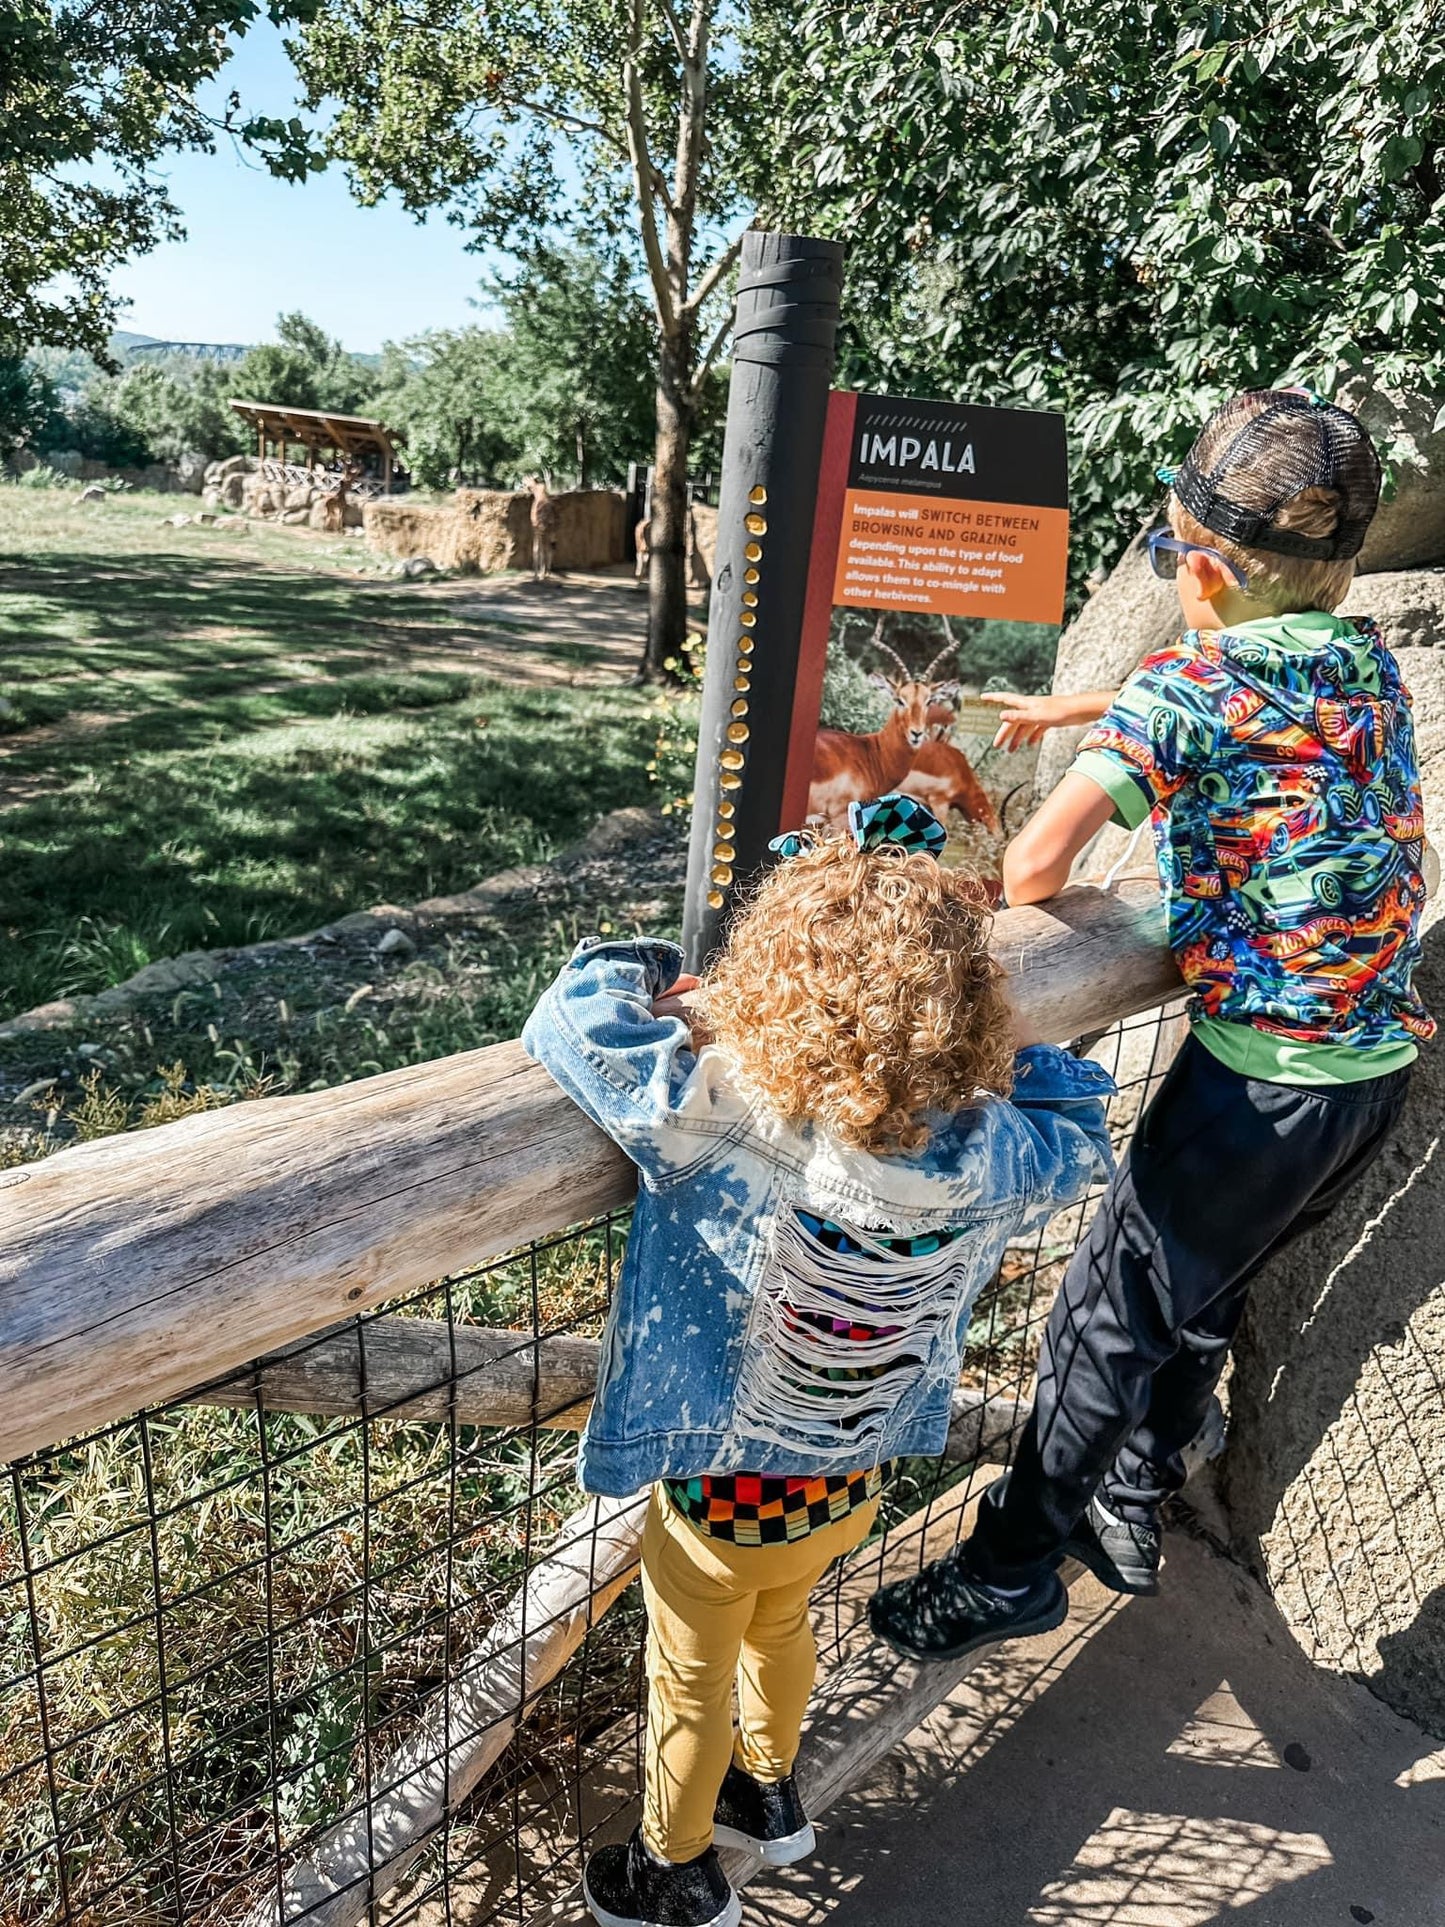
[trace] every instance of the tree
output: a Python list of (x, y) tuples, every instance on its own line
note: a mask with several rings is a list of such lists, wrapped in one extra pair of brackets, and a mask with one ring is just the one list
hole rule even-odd
[(1445, 174), (1445, 41), (1438, 9), (1425, 1), (1348, 6), (1293, 0), (1277, 8), (1100, 0), (1085, 11), (1029, 0), (1010, 6), (912, 8), (899, 0), (863, 0), (844, 9), (804, 8), (778, 65), (775, 165), (790, 220), (845, 237), (850, 249), (844, 366), (849, 379), (1006, 404), (1064, 409), (1074, 441), (1079, 574), (1112, 555), (1158, 493), (1154, 465), (1180, 456), (1202, 414), (1233, 390), (1294, 378), (1331, 393), (1364, 369), (1379, 383), (1438, 393), (1445, 382)]
[(0, 463), (10, 463), (18, 455), (46, 445), (47, 432), (58, 412), (58, 396), (53, 385), (42, 372), (21, 357), (0, 354)]
[(433, 331), (409, 341), (401, 348), (388, 343), (383, 359), (382, 386), (375, 405), (386, 424), (405, 432), (407, 468), (414, 482), (428, 488), (499, 482), (502, 470), (513, 465), (516, 451), (496, 427), (498, 336), (494, 330), (470, 327)]
[(148, 453), (144, 459), (175, 464), (188, 458), (210, 461), (246, 450), (250, 440), (228, 402), (233, 390), (233, 370), (212, 362), (180, 355), (132, 362), (108, 387), (107, 404), (110, 415), (142, 438)]
[(614, 250), (606, 254), (593, 247), (560, 247), (544, 243), (510, 276), (494, 276), (487, 285), (507, 325), (494, 341), (493, 387), (496, 427), (523, 467), (573, 474), (580, 489), (598, 476), (617, 481), (648, 442), (653, 414), (653, 328), (649, 309), (637, 291), (630, 265)]
[(660, 679), (686, 637), (685, 541), (687, 452), (710, 368), (726, 337), (728, 319), (713, 312), (741, 245), (735, 229), (757, 203), (767, 106), (743, 10), (709, 0), (536, 0), (509, 8), (467, 0), (331, 0), (293, 47), (311, 106), (340, 102), (327, 135), (327, 151), (348, 163), (356, 193), (369, 202), (392, 190), (416, 213), (443, 207), (482, 244), (496, 245), (523, 258), (554, 233), (568, 207), (614, 234), (629, 233), (643, 263), (657, 331), (649, 629), (642, 673)]
[(236, 366), (233, 378), (237, 397), (296, 408), (329, 409), (339, 413), (355, 413), (373, 398), (378, 380), (374, 371), (345, 351), (339, 340), (329, 337), (319, 325), (298, 311), (280, 315), (276, 325), (277, 341), (252, 347)]
[[(195, 99), (197, 87), (215, 76), (231, 51), (229, 36), (243, 34), (261, 12), (261, 0), (199, 0), (187, 7), (157, 7), (138, 0), (91, 0), (84, 6), (43, 4), (41, 0), (0, 0), (0, 350), (13, 354), (34, 343), (87, 348), (103, 365), (112, 366), (108, 343), (116, 306), (109, 279), (121, 261), (180, 233), (178, 215), (153, 167), (170, 151), (211, 147), (221, 127), (268, 145), (274, 170), (294, 179), (312, 165), (299, 121), (242, 120), (236, 100), (219, 120), (202, 112)], [(319, 0), (271, 0), (266, 10), (277, 23), (304, 18)]]

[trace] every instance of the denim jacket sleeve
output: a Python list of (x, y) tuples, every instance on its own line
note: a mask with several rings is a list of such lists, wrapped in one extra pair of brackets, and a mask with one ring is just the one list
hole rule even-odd
[(1048, 1044), (1029, 1046), (1017, 1053), (1012, 1103), (1026, 1137), (1031, 1176), (1026, 1219), (1032, 1223), (1082, 1198), (1091, 1186), (1111, 1176), (1114, 1162), (1106, 1121), (1105, 1099), (1115, 1091), (1114, 1081), (1100, 1066)]
[(696, 1135), (678, 1127), (678, 1106), (697, 1063), (688, 1029), (679, 1018), (654, 1018), (650, 1006), (680, 975), (683, 957), (677, 944), (651, 939), (621, 942), (585, 940), (538, 1003), (523, 1029), (522, 1044), (579, 1107), (625, 1151), (645, 1176), (688, 1162), (698, 1149)]

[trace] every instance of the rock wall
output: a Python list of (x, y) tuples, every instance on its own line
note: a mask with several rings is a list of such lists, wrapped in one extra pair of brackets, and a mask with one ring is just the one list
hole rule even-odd
[[(401, 497), (366, 504), (364, 523), (368, 545), (397, 559), (426, 555), (441, 568), (472, 572), (530, 568), (532, 557), (530, 497), (521, 493), (461, 489), (448, 502), (432, 504)], [(598, 567), (623, 560), (625, 505), (622, 494), (609, 490), (568, 491), (552, 497), (559, 510), (555, 562), (558, 569)]]

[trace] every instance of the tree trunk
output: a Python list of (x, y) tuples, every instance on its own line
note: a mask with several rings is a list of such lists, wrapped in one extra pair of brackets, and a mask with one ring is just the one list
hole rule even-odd
[(664, 665), (681, 657), (687, 635), (686, 479), (695, 404), (689, 392), (692, 352), (691, 338), (675, 338), (661, 342), (657, 396), (657, 423), (649, 539), (649, 595), (647, 643), (638, 678), (643, 681), (661, 682), (678, 680)]

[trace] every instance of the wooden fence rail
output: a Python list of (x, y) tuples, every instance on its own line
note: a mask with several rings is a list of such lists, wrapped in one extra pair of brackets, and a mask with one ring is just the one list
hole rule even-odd
[[(627, 1203), (633, 1188), (632, 1168), (514, 1043), (399, 1070), (328, 1091), (266, 1100), (74, 1148), (0, 1175), (0, 1463), (197, 1387), (376, 1304)], [(994, 950), (1012, 976), (1019, 1007), (1042, 1034), (1062, 1041), (1157, 1005), (1178, 989), (1152, 884), (1125, 883), (1113, 892), (1074, 888), (1046, 906), (1006, 912), (997, 919)]]

